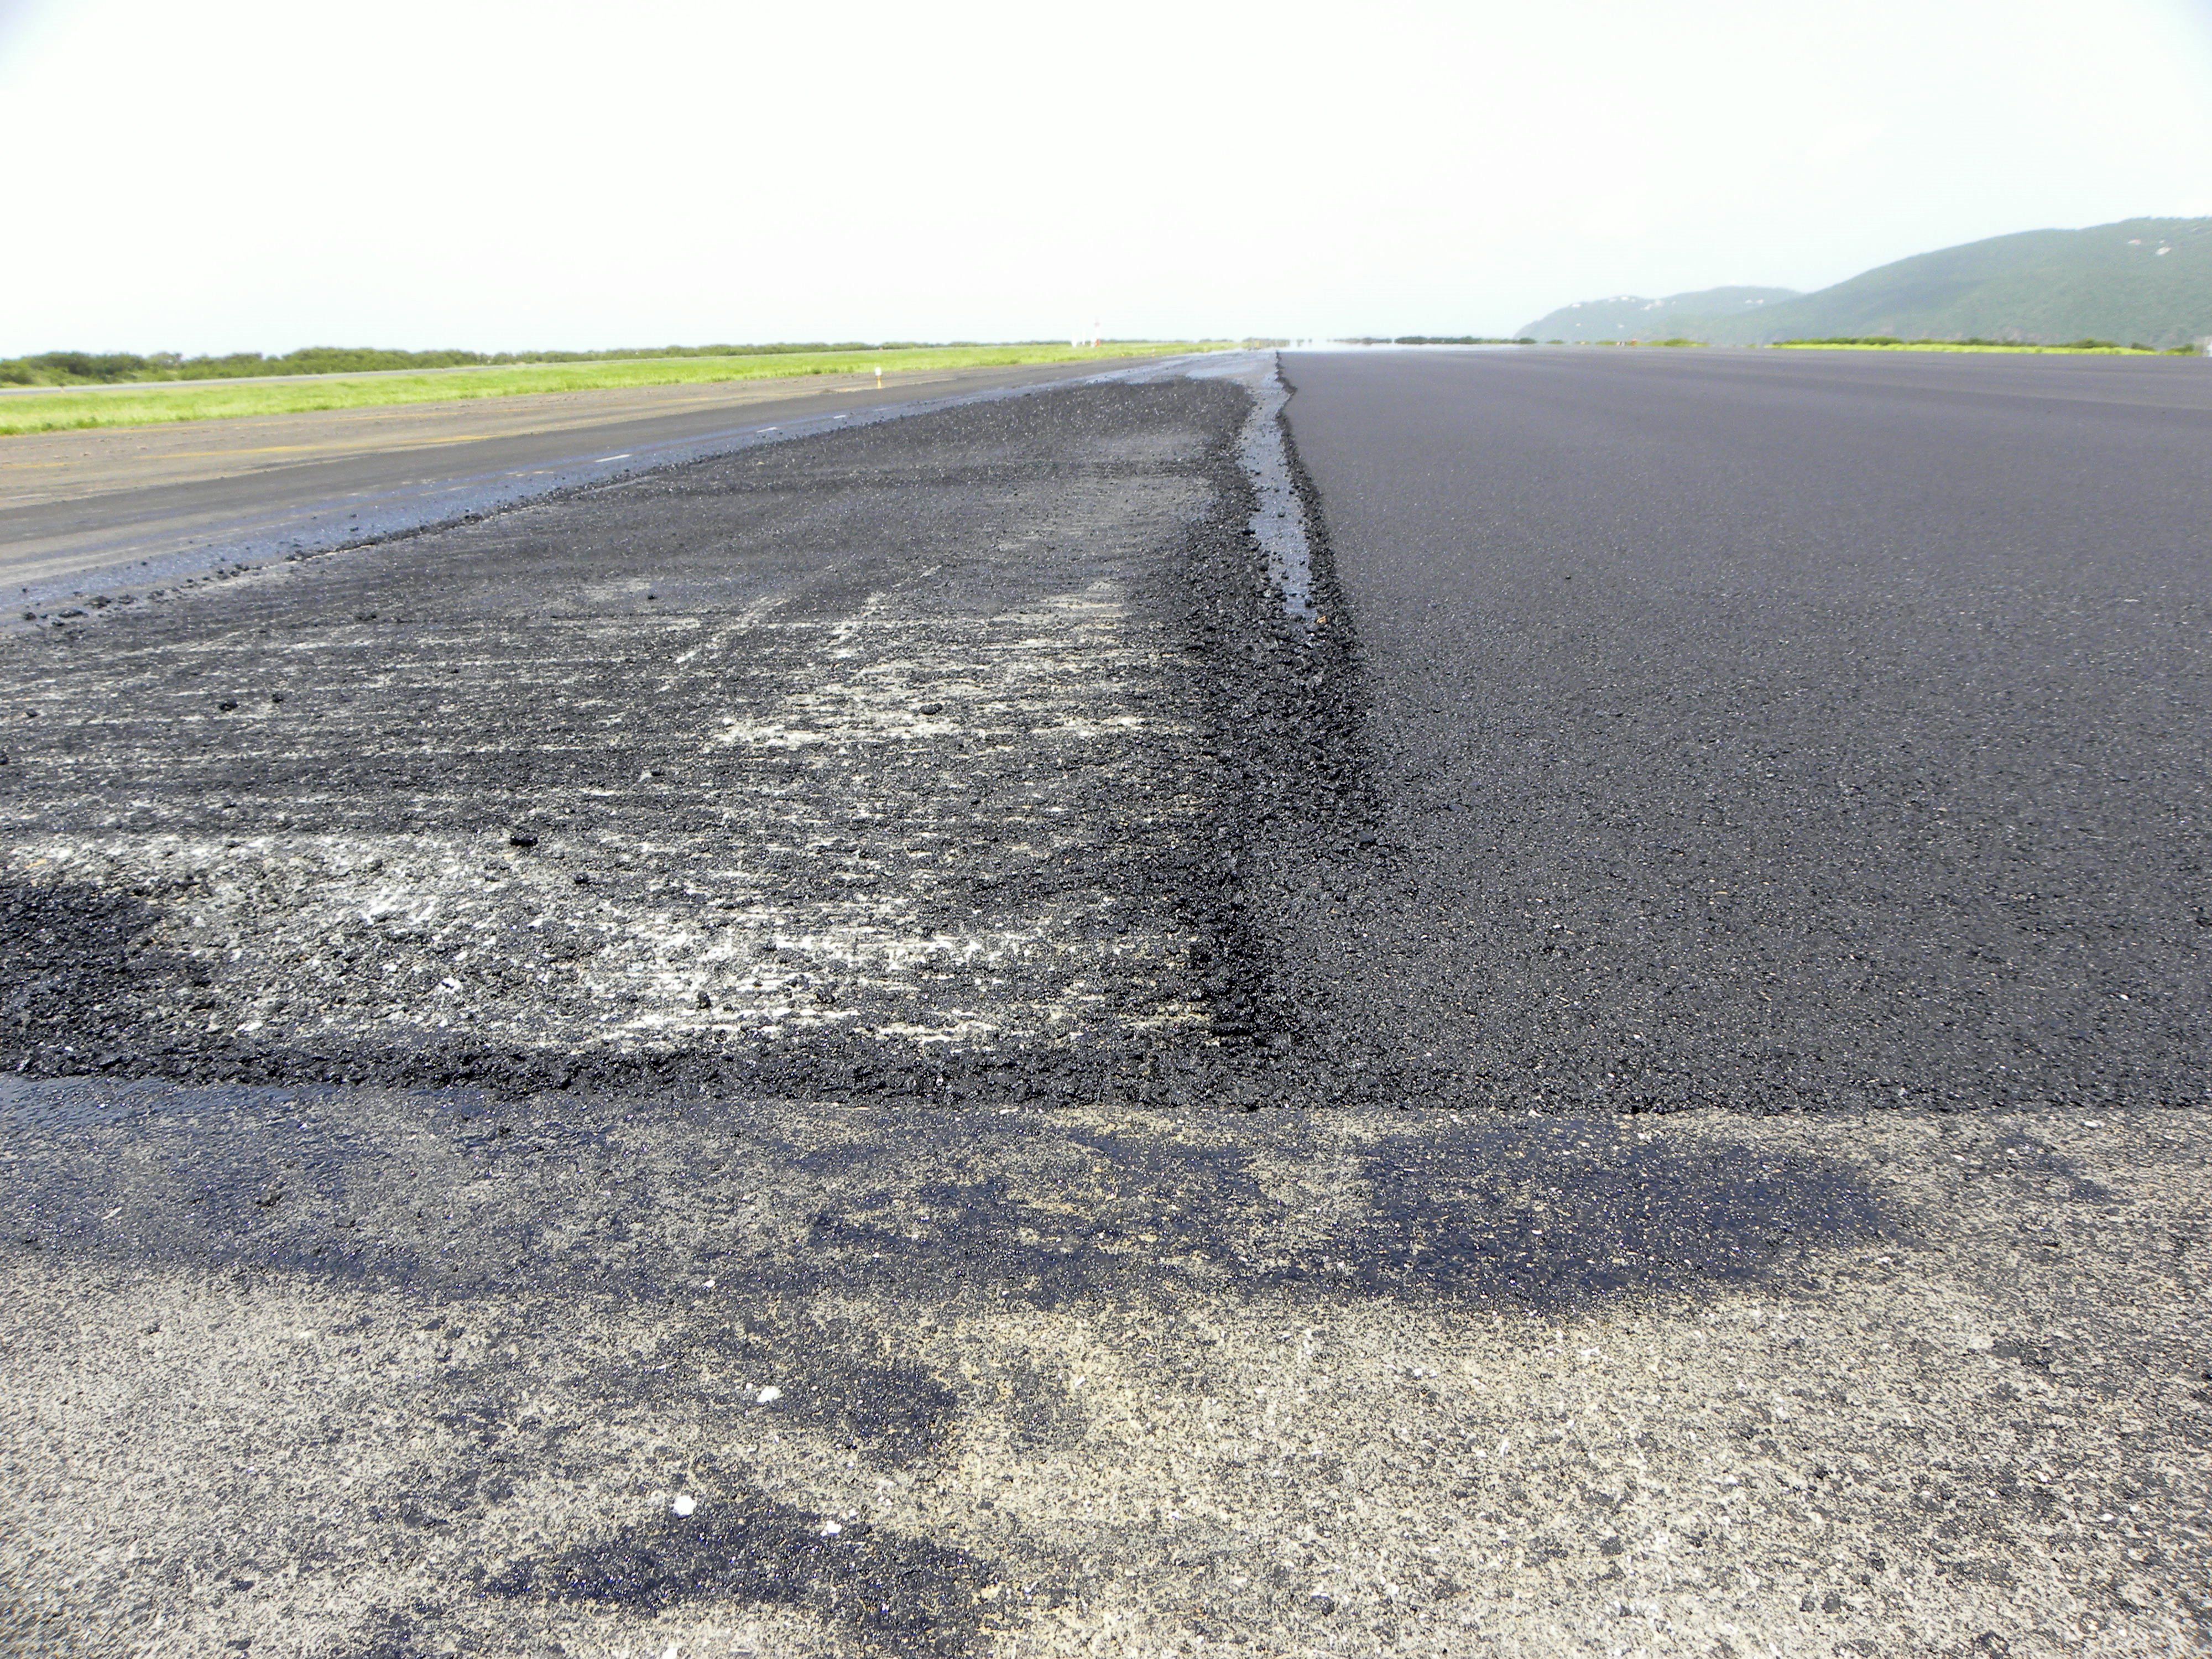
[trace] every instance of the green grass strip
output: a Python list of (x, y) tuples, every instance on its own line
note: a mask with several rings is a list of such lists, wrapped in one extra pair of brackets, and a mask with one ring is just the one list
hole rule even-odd
[(2087, 341), (2057, 344), (2021, 343), (1981, 341), (1901, 340), (1879, 337), (1790, 340), (1773, 343), (1771, 349), (1934, 351), (1937, 352), (2152, 356), (2160, 355), (2196, 355), (2194, 346), (2160, 349), (2152, 347)]
[(24, 434), (592, 390), (871, 373), (878, 365), (886, 373), (1084, 362), (1219, 349), (1231, 342), (1114, 342), (1097, 348), (1048, 344), (912, 348), (705, 358), (678, 357), (456, 368), (359, 375), (332, 374), (300, 380), (250, 380), (228, 382), (155, 382), (0, 392), (0, 434)]

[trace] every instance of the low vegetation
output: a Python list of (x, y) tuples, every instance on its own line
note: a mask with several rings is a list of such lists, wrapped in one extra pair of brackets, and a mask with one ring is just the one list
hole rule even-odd
[(1932, 351), (1985, 351), (2042, 353), (2094, 353), (2130, 355), (2197, 355), (2200, 349), (2195, 343), (2166, 348), (2087, 338), (2066, 343), (2045, 343), (1975, 338), (1953, 340), (1916, 338), (1876, 336), (1790, 339), (1772, 343), (1778, 347), (1797, 349), (1868, 349)]
[[(134, 378), (118, 368), (105, 383), (94, 377), (99, 366), (125, 355), (46, 354), (47, 359), (83, 358), (87, 377), (41, 388), (0, 392), (0, 434), (16, 434), (612, 388), (714, 383), (768, 378), (863, 374), (1099, 360), (1212, 349), (1231, 342), (1113, 342), (1093, 347), (1052, 343), (667, 349), (651, 355), (550, 354), (532, 361), (405, 363), (319, 370), (296, 367), (319, 353), (295, 353), (287, 357), (174, 360), (177, 364), (252, 362), (264, 379), (240, 379), (198, 374)], [(471, 358), (475, 354), (331, 350), (330, 359)], [(159, 364), (160, 358), (131, 358), (128, 362)]]
[[(714, 358), (930, 349), (929, 343), (854, 341), (658, 347), (588, 351), (552, 350), (490, 354), (459, 349), (413, 351), (373, 348), (311, 347), (274, 356), (252, 352), (185, 357), (173, 353), (137, 354), (56, 351), (0, 361), (0, 386), (63, 386), (431, 370), (452, 368), (632, 361), (672, 358)], [(941, 343), (953, 349), (974, 347), (978, 342)]]
[(1713, 289), (1655, 299), (1622, 295), (1567, 306), (1523, 326), (1520, 333), (1576, 340), (1691, 335), (1715, 344), (1899, 341), (1975, 346), (2025, 343), (2073, 349), (2084, 339), (2176, 349), (2212, 334), (2212, 216), (2135, 218), (2076, 230), (2043, 229), (1990, 238), (1894, 261), (1808, 295), (1781, 289)]

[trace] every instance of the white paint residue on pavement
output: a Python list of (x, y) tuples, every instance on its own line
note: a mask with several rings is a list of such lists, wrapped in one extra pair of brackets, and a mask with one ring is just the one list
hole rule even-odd
[(1296, 489), (1280, 419), (1290, 396), (1272, 362), (1264, 376), (1253, 384), (1255, 403), (1240, 436), (1239, 457), (1259, 498), (1249, 526), (1266, 557), (1271, 585), (1279, 592), (1286, 612), (1301, 622), (1311, 623), (1317, 617), (1311, 594), (1311, 553), (1302, 502)]

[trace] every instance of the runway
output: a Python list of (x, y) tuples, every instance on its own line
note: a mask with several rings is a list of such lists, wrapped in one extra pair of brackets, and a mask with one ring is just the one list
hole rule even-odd
[(2128, 1659), (2203, 1645), (2212, 1143), (2190, 1064), (2203, 623), (2195, 382), (1593, 351), (1290, 356), (1286, 428), (1261, 356), (984, 397), (577, 485), (415, 534), (94, 596), (0, 635), (0, 1649), (45, 1654), (617, 1655), (1014, 1659), (1757, 1654)]
[(1263, 906), (1300, 1006), (1413, 1091), (1609, 1110), (1710, 1103), (1765, 1111), (1818, 1105), (2202, 1103), (2212, 1090), (2212, 884), (2204, 870), (2212, 711), (2212, 376), (2200, 361), (1587, 349), (1478, 354), (1286, 355), (1291, 429), (1321, 495), (1341, 608), (1360, 645), (1359, 745), (1377, 844), (1357, 855), (1284, 864)]

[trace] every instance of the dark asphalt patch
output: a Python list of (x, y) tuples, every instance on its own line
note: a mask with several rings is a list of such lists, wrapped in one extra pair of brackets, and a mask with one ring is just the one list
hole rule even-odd
[[(0, 1061), (32, 1076), (110, 1071), (198, 1081), (301, 1082), (708, 1099), (733, 1091), (961, 1104), (1126, 1098), (1163, 1106), (1371, 1098), (1409, 1090), (1398, 1067), (1369, 1077), (1322, 1000), (1287, 981), (1256, 906), (1255, 878), (1288, 846), (1323, 871), (1358, 871), (1376, 855), (1357, 662), (1323, 545), (1308, 595), (1320, 619), (1286, 612), (1249, 526), (1251, 491), (1232, 452), (1243, 392), (1218, 386), (1095, 388), (928, 418), (641, 480), (614, 508), (577, 501), (310, 573), (300, 586), (235, 589), (198, 611), (138, 615), (76, 648), (17, 641), (41, 744), (12, 775), (21, 846), (64, 854), (19, 871), (0, 904), (0, 933), (21, 948), (0, 974)], [(787, 581), (828, 626), (860, 596), (842, 570), (859, 537), (876, 583), (910, 581), (947, 553), (1013, 535), (1083, 547), (1035, 492), (1071, 444), (1125, 442), (1170, 410), (1206, 434), (1184, 470), (1209, 493), (1208, 510), (1151, 545), (1091, 556), (1073, 575), (1115, 576), (1149, 611), (1156, 654), (1103, 710), (1127, 721), (1072, 753), (1040, 754), (1012, 720), (904, 775), (857, 812), (822, 744), (702, 765), (696, 738), (715, 700), (758, 703), (816, 663), (672, 691), (671, 660), (701, 635), (668, 633), (659, 605), (708, 627)], [(959, 938), (990, 914), (1089, 903), (1084, 994), (1106, 1017), (1100, 1032), (885, 1039), (860, 1028), (897, 1005), (769, 924), (759, 948), (823, 1020), (759, 1041), (731, 1015), (728, 972), (660, 990), (683, 1011), (665, 1033), (609, 1043), (587, 1029), (635, 994), (607, 985), (608, 916), (673, 932), (884, 888), (917, 830), (950, 851), (889, 920), (916, 941), (946, 940), (956, 959), (915, 977), (957, 986)], [(483, 957), (502, 1035), (437, 1017), (446, 961)], [(1019, 604), (1036, 574), (974, 560), (935, 599), (955, 612)], [(1007, 810), (1040, 800), (1087, 837), (1045, 858), (1006, 858)], [(538, 690), (532, 665), (583, 633), (611, 655)], [(596, 587), (609, 539), (629, 536), (639, 569), (611, 617)], [(957, 724), (976, 702), (973, 686), (905, 699), (916, 720)], [(781, 803), (819, 824), (801, 842), (775, 823)], [(732, 568), (719, 550), (736, 533), (754, 556)]]
[(763, 1497), (746, 1495), (714, 1502), (705, 1512), (624, 1528), (615, 1538), (512, 1565), (486, 1581), (490, 1596), (654, 1608), (707, 1598), (754, 1604), (798, 1604), (858, 1632), (886, 1651), (901, 1656), (970, 1653), (981, 1618), (977, 1593), (991, 1583), (993, 1566), (963, 1552), (857, 1522), (846, 1527)]
[(2203, 828), (2212, 596), (2200, 550), (2211, 498), (2194, 458), (2212, 430), (2200, 377), (2170, 362), (1905, 363), (1717, 353), (1673, 356), (1580, 351), (1479, 357), (1291, 356), (1289, 420), (1325, 498), (1323, 554), (1358, 632), (1357, 716), (1374, 838), (1327, 850), (1294, 835), (1255, 848), (1244, 910), (1279, 997), (1328, 1033), (1318, 1058), (1369, 1097), (1579, 1111), (1850, 1109), (1888, 1103), (2201, 1104), (2212, 980)]
[(147, 954), (144, 943), (155, 935), (161, 916), (146, 891), (122, 891), (81, 884), (0, 883), (0, 923), (7, 938), (8, 966), (0, 971), (0, 1029), (12, 1029), (22, 1036), (51, 1033), (55, 1042), (75, 1050), (74, 1037), (88, 1038), (81, 1069), (95, 1069), (120, 1059), (131, 1046), (124, 1036), (152, 1015), (155, 1001), (173, 999), (195, 978), (189, 966)]
[[(1346, 1144), (1322, 1115), (1133, 1119), (1115, 1127), (1052, 1114), (702, 1105), (632, 1109), (595, 1124), (536, 1117), (531, 1103), (376, 1092), (15, 1083), (0, 1085), (0, 1115), (13, 1156), (0, 1170), (0, 1213), (15, 1250), (392, 1286), (440, 1300), (617, 1295), (690, 1304), (709, 1279), (739, 1321), (687, 1350), (663, 1385), (770, 1356), (794, 1376), (784, 1410), (892, 1465), (927, 1451), (950, 1408), (939, 1384), (887, 1358), (816, 1370), (806, 1358), (851, 1348), (832, 1328), (778, 1310), (828, 1293), (930, 1294), (1054, 1311), (1095, 1303), (1271, 1297), (1286, 1287), (1332, 1297), (1401, 1297), (1569, 1317), (1630, 1295), (1702, 1297), (1753, 1285), (1782, 1294), (1812, 1261), (1842, 1248), (1911, 1239), (1915, 1220), (1888, 1211), (1849, 1166), (1802, 1153), (1779, 1158), (1657, 1142), (1628, 1120), (1444, 1119)], [(2021, 1167), (2033, 1183), (2061, 1173), (2044, 1152)], [(1325, 1201), (1297, 1172), (1328, 1170)]]

